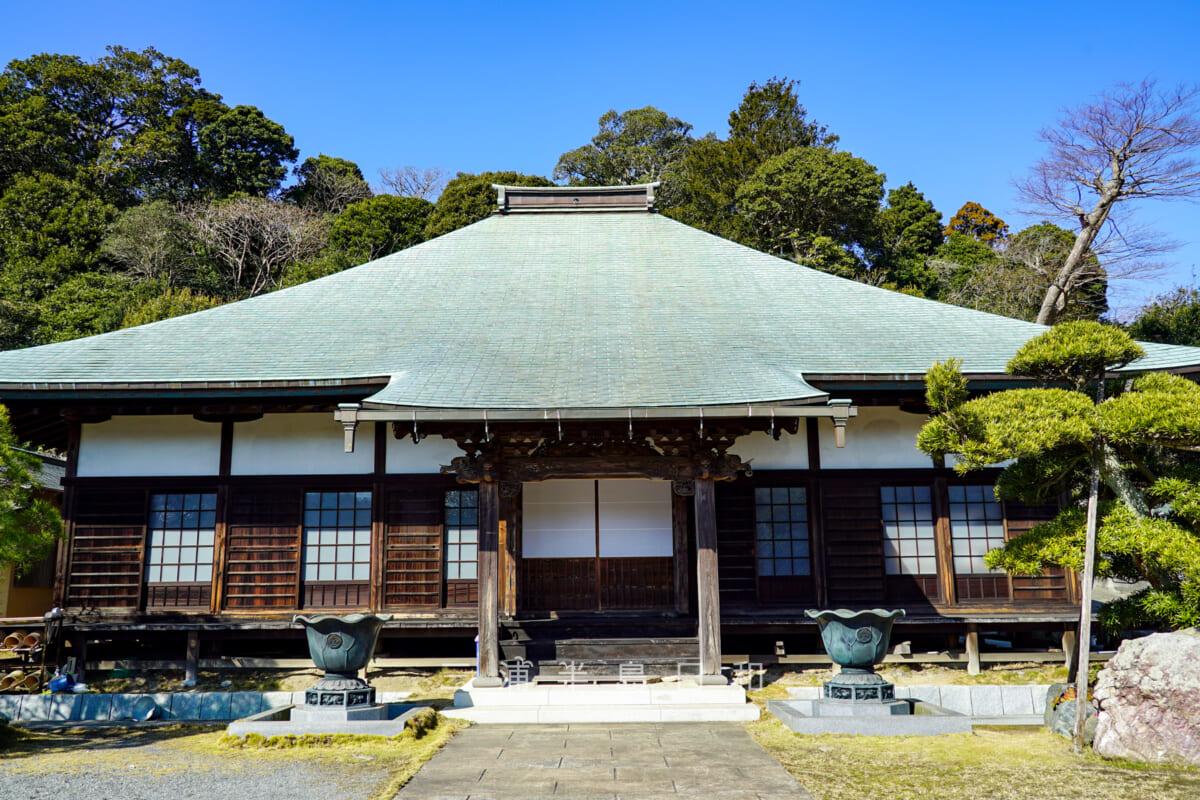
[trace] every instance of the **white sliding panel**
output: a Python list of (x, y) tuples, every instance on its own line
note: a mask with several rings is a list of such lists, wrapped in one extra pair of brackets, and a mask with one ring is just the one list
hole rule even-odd
[(656, 557), (673, 555), (671, 483), (665, 480), (598, 480), (599, 516), (599, 548), (601, 557)]
[(592, 557), (596, 556), (595, 535), (595, 482), (591, 480), (551, 480), (542, 482), (524, 483), (523, 488), (522, 553), (523, 558), (571, 558)]

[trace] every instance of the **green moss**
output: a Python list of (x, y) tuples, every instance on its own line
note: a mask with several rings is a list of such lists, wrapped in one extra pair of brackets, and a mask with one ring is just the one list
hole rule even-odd
[(1090, 752), (1075, 757), (1070, 741), (1040, 728), (976, 728), (974, 733), (928, 737), (808, 736), (796, 735), (771, 716), (746, 725), (751, 735), (819, 800), (922, 800), (931, 797), (948, 800), (1056, 800), (1083, 796), (1092, 800), (1123, 800), (1154, 797), (1158, 800), (1183, 800), (1200, 796), (1200, 770), (1143, 766), (1107, 761)]

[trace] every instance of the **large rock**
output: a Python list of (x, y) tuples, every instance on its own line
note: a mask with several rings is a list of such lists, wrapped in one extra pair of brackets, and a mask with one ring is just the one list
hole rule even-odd
[[(1077, 700), (1066, 700), (1059, 704), (1052, 712), (1048, 726), (1051, 732), (1069, 738), (1073, 738), (1077, 717)], [(1098, 724), (1097, 714), (1093, 705), (1089, 702), (1084, 727), (1084, 742), (1088, 744), (1093, 742)]]
[(1094, 695), (1100, 706), (1100, 714), (1093, 747), (1102, 756), (1156, 763), (1168, 763), (1200, 766), (1200, 633), (1193, 629), (1185, 632), (1158, 634), (1124, 642), (1100, 674)]

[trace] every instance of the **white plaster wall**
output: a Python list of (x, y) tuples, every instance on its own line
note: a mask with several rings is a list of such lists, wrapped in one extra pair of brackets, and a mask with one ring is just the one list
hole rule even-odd
[(569, 558), (592, 557), (596, 555), (595, 536), (595, 488), (593, 480), (551, 480), (523, 484), (522, 555), (526, 558)]
[(846, 447), (835, 448), (834, 425), (828, 418), (819, 420), (819, 448), (822, 469), (883, 468), (929, 468), (933, 466), (932, 459), (916, 448), (916, 436), (926, 420), (925, 415), (906, 413), (895, 407), (858, 407), (858, 416), (849, 420), (846, 429)]
[(782, 433), (779, 440), (775, 440), (769, 433), (757, 432), (739, 438), (728, 451), (747, 461), (753, 460), (751, 466), (753, 470), (764, 469), (808, 469), (808, 461), (806, 421), (801, 419), (798, 434)]
[(87, 477), (117, 476), (218, 475), (220, 462), (220, 424), (199, 422), (190, 416), (151, 415), (147, 416), (117, 416), (106, 422), (82, 424), (77, 475)]
[(453, 440), (437, 436), (426, 437), (414, 444), (410, 436), (398, 440), (388, 430), (386, 453), (386, 472), (394, 474), (439, 473), (441, 466), (450, 464), (452, 459), (465, 455)]
[(599, 480), (598, 485), (599, 510), (598, 519), (600, 557), (657, 557), (673, 555), (671, 485), (669, 481), (629, 479), (625, 480)]
[(374, 470), (374, 446), (373, 431), (370, 425), (358, 425), (354, 453), (344, 453), (343, 427), (328, 413), (272, 414), (251, 422), (239, 422), (234, 425), (231, 471), (234, 475), (364, 474)]

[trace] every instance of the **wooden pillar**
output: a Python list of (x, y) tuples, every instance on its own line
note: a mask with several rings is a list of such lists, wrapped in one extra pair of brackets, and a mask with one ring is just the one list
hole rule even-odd
[(1072, 683), (1076, 680), (1078, 669), (1078, 632), (1073, 628), (1065, 628), (1062, 634), (1062, 647), (1064, 655), (1064, 664), (1068, 670), (1068, 682)]
[(370, 569), (369, 604), (371, 609), (377, 611), (385, 605), (386, 599), (384, 583), (385, 577), (386, 544), (385, 521), (385, 493), (386, 453), (388, 426), (386, 422), (374, 422), (374, 452), (370, 552)]
[(948, 483), (945, 477), (934, 478), (932, 489), (933, 511), (935, 518), (935, 544), (939, 595), (940, 603), (947, 605), (957, 604), (955, 577), (953, 566), (953, 549), (948, 507)]
[(519, 575), (522, 547), (521, 543), (523, 528), (523, 498), (519, 492), (510, 499), (506, 544), (504, 555), (505, 561), (505, 570), (504, 613), (511, 618), (517, 613), (519, 589)]
[(810, 549), (815, 601), (819, 608), (828, 608), (828, 582), (824, 528), (823, 496), (820, 473), (821, 469), (818, 419), (808, 417), (805, 429), (810, 479), (808, 486)]
[(696, 516), (697, 548), (698, 634), (701, 666), (700, 670), (702, 683), (725, 683), (721, 673), (721, 645), (717, 539), (714, 487), (714, 480), (710, 477), (696, 478), (694, 499)]
[(212, 585), (210, 595), (210, 613), (219, 613), (223, 607), (227, 575), (228, 529), (230, 483), (234, 426), (234, 422), (227, 420), (221, 422), (217, 496), (217, 507), (214, 540)]
[(674, 599), (676, 612), (681, 615), (690, 613), (690, 602), (689, 571), (690, 563), (688, 541), (687, 498), (672, 490), (672, 529), (673, 535)]
[[(74, 534), (75, 507), (78, 491), (70, 482), (64, 486), (63, 505), (61, 511), (64, 523), (64, 538), (58, 542), (56, 552), (56, 562), (53, 595), (53, 603), (55, 607), (63, 608), (67, 605), (68, 585)], [(68, 420), (68, 433), (67, 462), (65, 472), (65, 478), (74, 479), (77, 475), (81, 436), (81, 423), (76, 420)]]
[(499, 606), (501, 614), (508, 619), (516, 614), (517, 558), (520, 523), (521, 501), (519, 490), (515, 495), (507, 491), (500, 494), (499, 553)]
[(199, 644), (199, 635), (198, 631), (189, 631), (187, 635), (187, 641), (184, 684), (188, 686), (195, 686), (198, 680)]
[(981, 670), (980, 666), (979, 635), (977, 626), (972, 624), (969, 627), (965, 637), (966, 651), (968, 663), (967, 668), (968, 675), (979, 675)]
[(482, 481), (479, 486), (478, 604), (478, 671), (474, 682), (477, 687), (502, 686), (499, 670), (499, 506), (499, 484), (495, 479)]

